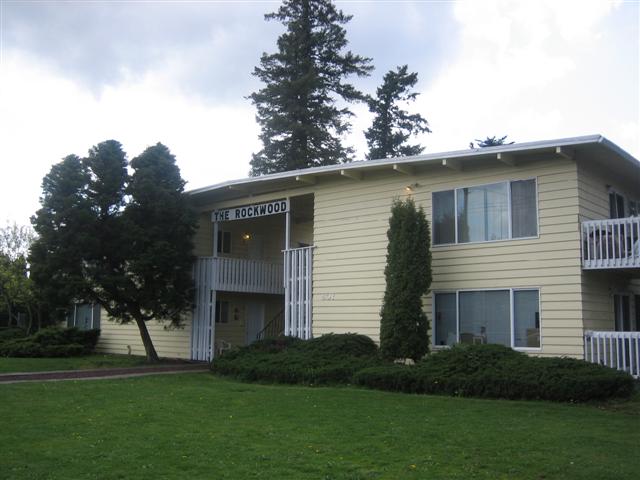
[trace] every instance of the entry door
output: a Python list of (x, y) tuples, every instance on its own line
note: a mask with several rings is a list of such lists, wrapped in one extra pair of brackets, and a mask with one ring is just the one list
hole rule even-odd
[(630, 295), (616, 294), (614, 297), (614, 307), (615, 327), (616, 331), (631, 331), (631, 323), (630, 300)]
[(264, 323), (265, 307), (264, 303), (256, 302), (249, 302), (247, 306), (246, 335), (246, 344), (249, 344), (253, 342), (257, 339), (257, 335), (261, 332), (264, 327)]

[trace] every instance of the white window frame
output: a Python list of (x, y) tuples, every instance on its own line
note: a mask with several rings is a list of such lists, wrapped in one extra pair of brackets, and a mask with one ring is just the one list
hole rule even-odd
[[(538, 177), (529, 177), (527, 178), (519, 178), (457, 187), (433, 191), (431, 198), (431, 221), (432, 227), (435, 231), (435, 225), (433, 222), (434, 213), (433, 208), (433, 194), (451, 191), (454, 191), (454, 232), (455, 242), (436, 244), (434, 242), (435, 235), (432, 235), (432, 247), (436, 248), (457, 245), (464, 245), (490, 243), (518, 240), (538, 239), (540, 236), (539, 206)], [(466, 188), (476, 188), (499, 184), (508, 183), (507, 191), (508, 199), (508, 238), (493, 240), (485, 240), (466, 242), (458, 242), (458, 210), (457, 191)], [(534, 236), (512, 238), (512, 216), (511, 193), (511, 182), (527, 181), (532, 179), (535, 184), (535, 198), (536, 220), (536, 226), (537, 234)]]
[[(543, 316), (541, 306), (541, 288), (537, 286), (530, 287), (491, 288), (460, 289), (456, 290), (449, 289), (432, 291), (432, 324), (431, 341), (432, 347), (434, 350), (448, 348), (451, 346), (435, 345), (436, 331), (436, 325), (435, 321), (436, 315), (436, 303), (435, 296), (439, 294), (450, 294), (455, 293), (456, 297), (456, 343), (460, 344), (460, 293), (468, 292), (491, 291), (509, 291), (510, 307), (509, 309), (510, 313), (510, 348), (518, 351), (531, 352), (540, 352), (543, 347), (543, 335), (542, 320)], [(518, 291), (538, 291), (539, 331), (539, 347), (515, 347), (515, 328), (514, 293)]]

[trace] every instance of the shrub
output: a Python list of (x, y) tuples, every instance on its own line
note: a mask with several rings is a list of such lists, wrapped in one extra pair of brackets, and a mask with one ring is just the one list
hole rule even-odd
[(350, 333), (344, 334), (335, 334), (331, 333), (305, 341), (294, 342), (292, 346), (296, 350), (315, 355), (330, 355), (345, 356), (366, 357), (375, 356), (378, 352), (378, 348), (374, 341), (368, 336)]
[(398, 199), (394, 200), (389, 221), (387, 255), (385, 274), (386, 287), (381, 311), (380, 334), (380, 350), (383, 357), (389, 360), (400, 358), (410, 358), (417, 361), (429, 352), (428, 320), (423, 310), (422, 297), (427, 293), (432, 279), (431, 268), (430, 237), (429, 225), (422, 207), (417, 209), (414, 201), (409, 197), (405, 202)]
[(57, 327), (50, 327), (41, 330), (30, 336), (0, 342), (0, 356), (23, 357), (54, 357), (77, 356), (91, 353), (94, 349), (97, 343), (99, 335), (99, 330), (90, 330), (82, 331), (75, 328), (64, 329)]
[(26, 331), (21, 328), (15, 327), (7, 327), (5, 328), (0, 328), (0, 343), (4, 341), (13, 339), (18, 338), (22, 338), (26, 336)]
[(286, 337), (261, 341), (228, 353), (212, 362), (212, 370), (218, 374), (232, 376), (243, 381), (256, 381), (280, 383), (329, 384), (350, 383), (354, 373), (363, 368), (379, 363), (376, 344), (368, 337), (354, 334), (328, 335), (305, 341)]
[(506, 347), (495, 345), (460, 345), (432, 355), (415, 366), (385, 366), (365, 369), (354, 374), (354, 383), (376, 389), (414, 393), (426, 393), (493, 398), (520, 399), (538, 399), (573, 402), (631, 396), (635, 383), (630, 375), (602, 366), (568, 358), (543, 358), (529, 357)]

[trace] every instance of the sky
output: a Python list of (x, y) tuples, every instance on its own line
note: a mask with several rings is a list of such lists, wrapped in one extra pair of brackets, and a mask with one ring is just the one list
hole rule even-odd
[[(262, 85), (252, 74), (263, 52), (274, 53), (282, 24), (264, 21), (264, 14), (276, 10), (280, 2), (254, 1), (23, 1), (0, 0), (0, 224), (10, 221), (26, 225), (38, 206), (42, 177), (67, 154), (85, 155), (92, 146), (109, 138), (120, 141), (131, 160), (149, 146), (161, 141), (170, 148), (190, 189), (248, 176), (251, 154), (261, 149), (254, 107), (246, 97)], [(480, 0), (468, 1), (336, 1), (339, 8), (354, 17), (346, 27), (350, 51), (373, 59), (375, 70), (369, 78), (350, 80), (360, 90), (373, 95), (385, 72), (405, 64), (419, 75), (418, 98), (408, 109), (423, 114), (433, 131), (417, 138), (427, 153), (464, 149), (475, 139), (505, 135), (517, 143), (600, 133), (640, 159), (640, 1), (578, 0)], [(343, 140), (356, 149), (356, 159), (364, 159), (366, 144), (363, 132), (373, 119), (364, 105), (353, 105), (352, 131)]]

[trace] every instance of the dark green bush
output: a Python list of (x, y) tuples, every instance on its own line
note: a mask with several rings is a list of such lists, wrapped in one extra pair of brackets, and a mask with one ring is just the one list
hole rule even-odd
[(0, 356), (23, 357), (54, 357), (77, 356), (91, 353), (94, 349), (97, 343), (99, 335), (99, 330), (90, 330), (82, 331), (75, 328), (64, 329), (57, 327), (50, 327), (41, 330), (30, 336), (0, 342)]
[(375, 356), (378, 352), (378, 348), (374, 341), (368, 336), (350, 333), (344, 334), (334, 334), (330, 333), (305, 341), (296, 342), (292, 345), (293, 349), (309, 354), (316, 355), (330, 355), (345, 356), (366, 357)]
[(352, 334), (328, 335), (307, 341), (286, 339), (265, 340), (226, 354), (212, 363), (212, 370), (218, 374), (231, 376), (243, 381), (256, 381), (280, 383), (331, 384), (350, 383), (354, 373), (359, 370), (379, 363), (376, 344), (368, 337)]
[(24, 329), (16, 327), (5, 327), (0, 329), (0, 342), (17, 338), (22, 338), (26, 336), (26, 332)]
[(529, 356), (498, 345), (460, 345), (432, 355), (415, 366), (384, 366), (365, 369), (356, 373), (353, 380), (355, 384), (383, 390), (417, 393), (443, 394), (460, 396), (513, 399), (538, 399), (574, 402), (631, 396), (635, 383), (630, 375), (602, 366), (568, 358), (538, 358)]

